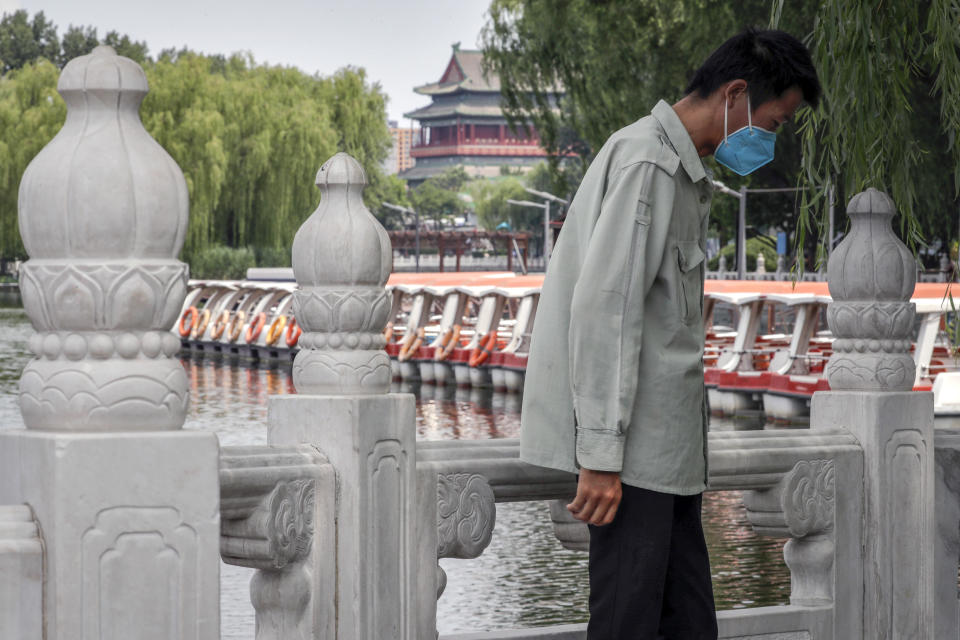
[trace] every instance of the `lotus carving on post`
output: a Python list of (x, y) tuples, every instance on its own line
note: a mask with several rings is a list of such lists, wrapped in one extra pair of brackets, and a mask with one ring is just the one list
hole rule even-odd
[(852, 197), (847, 210), (851, 220), (851, 231), (838, 246), (829, 260), (829, 288), (833, 300), (828, 309), (827, 317), (830, 328), (836, 338), (825, 372), (832, 390), (912, 390), (916, 369), (910, 350), (916, 306), (909, 301), (916, 282), (916, 263), (911, 253), (892, 231), (891, 223), (895, 210), (893, 202), (887, 194), (871, 188)]
[(67, 106), (67, 121), (51, 142), (31, 161), (22, 178), (18, 205), (20, 230), (29, 259), (20, 269), (20, 283), (24, 306), (37, 333), (28, 343), (35, 356), (22, 373), (19, 401), (27, 428), (55, 430), (140, 430), (179, 429), (184, 422), (189, 397), (185, 372), (176, 357), (181, 344), (170, 332), (186, 294), (187, 266), (176, 259), (184, 240), (188, 217), (187, 185), (178, 165), (141, 125), (138, 107), (148, 91), (146, 76), (138, 64), (103, 46), (66, 64), (57, 87)]

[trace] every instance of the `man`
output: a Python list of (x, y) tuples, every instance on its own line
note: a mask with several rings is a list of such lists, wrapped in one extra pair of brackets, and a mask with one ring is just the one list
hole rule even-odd
[(672, 106), (660, 100), (650, 115), (613, 134), (593, 161), (570, 207), (543, 285), (527, 370), (522, 416), (521, 458), (529, 463), (579, 473), (577, 495), (568, 508), (575, 517), (590, 524), (590, 618), (587, 640), (695, 640), (717, 638), (709, 561), (700, 520), (701, 497), (707, 482), (707, 432), (702, 359), (704, 332), (702, 309), (705, 236), (713, 187), (700, 158), (711, 155), (743, 176), (773, 159), (774, 132), (792, 116), (802, 100), (814, 106), (822, 92), (808, 50), (785, 32), (748, 30), (723, 43), (696, 72), (685, 97)]

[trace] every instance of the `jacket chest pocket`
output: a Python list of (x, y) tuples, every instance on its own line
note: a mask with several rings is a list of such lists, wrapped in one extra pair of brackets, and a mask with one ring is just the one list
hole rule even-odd
[(700, 267), (706, 258), (697, 241), (678, 241), (677, 246), (678, 251), (679, 283), (680, 290), (678, 294), (680, 316), (684, 323), (690, 324), (702, 314), (702, 276)]

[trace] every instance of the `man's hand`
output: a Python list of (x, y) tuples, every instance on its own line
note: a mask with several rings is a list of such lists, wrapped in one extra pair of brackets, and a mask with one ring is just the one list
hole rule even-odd
[(568, 509), (576, 519), (597, 526), (607, 525), (613, 521), (622, 496), (622, 490), (619, 472), (595, 471), (581, 467), (579, 476), (577, 494), (573, 502), (567, 505)]

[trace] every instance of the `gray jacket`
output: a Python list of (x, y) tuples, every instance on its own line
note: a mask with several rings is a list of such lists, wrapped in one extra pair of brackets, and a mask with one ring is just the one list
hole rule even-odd
[(687, 131), (670, 105), (661, 100), (649, 115), (613, 134), (590, 166), (571, 205), (544, 281), (527, 366), (521, 421), (521, 458), (531, 464), (574, 472), (580, 467), (619, 472), (625, 484), (684, 496), (704, 491), (706, 478), (707, 415), (705, 409), (702, 360), (704, 333), (702, 314), (705, 237), (712, 186)]

